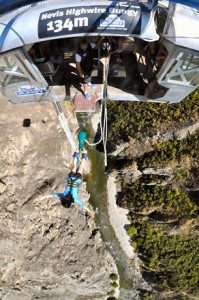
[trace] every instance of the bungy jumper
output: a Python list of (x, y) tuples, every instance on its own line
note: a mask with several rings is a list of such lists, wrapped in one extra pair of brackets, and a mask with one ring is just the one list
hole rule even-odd
[[(80, 200), (78, 196), (79, 186), (80, 186), (82, 182), (83, 174), (84, 164), (87, 158), (87, 151), (84, 150), (84, 144), (86, 137), (86, 133), (84, 132), (79, 132), (78, 137), (79, 145), (79, 149), (74, 152), (73, 157), (73, 164), (72, 169), (68, 176), (65, 190), (61, 193), (56, 193), (52, 194), (53, 199), (54, 198), (59, 198), (61, 201), (63, 206), (66, 207), (70, 207), (71, 204), (74, 203), (78, 204), (83, 209), (88, 212), (91, 217), (94, 218), (95, 214), (93, 210), (86, 206), (85, 203)], [(45, 197), (46, 198), (49, 196)]]
[(82, 182), (84, 165), (87, 158), (87, 152), (84, 148), (84, 144), (86, 139), (86, 132), (79, 132), (78, 137), (79, 145), (79, 149), (74, 151), (73, 158), (72, 168), (68, 175), (66, 186), (63, 192), (55, 193), (48, 195), (43, 196), (40, 198), (41, 200), (46, 199), (48, 199), (52, 197), (55, 198), (59, 198), (59, 199), (64, 207), (68, 208), (70, 207), (72, 203), (74, 203), (78, 205), (83, 209), (93, 218), (95, 217), (95, 213), (90, 207), (80, 200), (78, 196), (79, 188)]
[[(64, 131), (73, 149), (77, 148), (61, 107), (60, 101), (74, 101), (74, 112), (94, 112), (96, 100), (101, 100), (101, 110), (103, 117), (101, 124), (101, 138), (99, 142), (103, 142), (106, 155), (107, 125), (107, 116), (106, 103), (107, 99), (112, 100), (176, 103), (182, 100), (199, 86), (199, 4), (197, 0), (185, 1), (180, 0), (176, 1), (119, 1), (89, 0), (75, 1), (53, 0), (37, 1), (8, 0), (0, 2), (1, 11), (0, 36), (0, 91), (11, 104), (34, 102), (51, 101), (54, 106)], [(91, 99), (87, 100), (82, 96), (76, 69), (74, 55), (81, 37), (86, 37), (89, 42), (95, 42), (101, 40), (101, 45), (94, 53), (94, 66), (92, 80), (96, 87), (91, 93)], [(122, 51), (115, 56), (118, 71), (116, 76), (112, 76), (109, 71), (109, 60), (108, 55), (112, 42), (122, 37)]]

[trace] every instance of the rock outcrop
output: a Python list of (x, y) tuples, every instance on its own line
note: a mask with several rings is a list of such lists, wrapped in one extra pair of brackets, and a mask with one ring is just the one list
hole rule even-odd
[[(93, 221), (79, 208), (73, 205), (68, 209), (64, 208), (57, 199), (49, 197), (54, 191), (63, 191), (71, 161), (71, 149), (65, 137), (51, 103), (37, 104), (7, 105), (4, 99), (0, 98), (1, 102), (0, 113), (0, 199), (1, 206), (0, 215), (1, 238), (0, 243), (0, 298), (10, 300), (51, 299), (76, 300), (87, 299), (105, 299), (110, 286), (109, 274), (116, 271), (114, 261), (104, 247), (99, 233), (96, 229)], [(88, 201), (89, 196), (86, 191), (86, 183), (82, 184), (80, 195), (83, 201)], [(74, 134), (78, 127), (72, 118), (72, 114), (68, 108), (67, 116), (70, 120)]]
[(111, 149), (110, 153), (111, 157), (117, 156), (120, 157), (132, 158), (133, 157), (140, 156), (148, 152), (152, 151), (152, 150), (156, 144), (165, 142), (171, 140), (181, 140), (192, 134), (198, 130), (199, 126), (199, 121), (194, 121), (194, 122), (186, 124), (181, 128), (176, 124), (171, 125), (159, 130), (151, 137), (148, 136), (141, 139), (140, 138), (136, 139), (132, 139), (128, 142), (124, 142), (118, 145), (114, 144), (113, 146), (112, 144), (113, 152)]

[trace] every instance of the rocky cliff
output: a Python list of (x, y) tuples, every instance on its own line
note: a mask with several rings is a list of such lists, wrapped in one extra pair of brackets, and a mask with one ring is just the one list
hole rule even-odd
[[(73, 205), (68, 209), (64, 208), (59, 201), (47, 196), (56, 191), (63, 191), (71, 161), (71, 149), (63, 133), (51, 103), (41, 104), (8, 105), (1, 96), (0, 119), (0, 201), (1, 205), (0, 216), (0, 273), (0, 298), (10, 300), (49, 299), (77, 300), (86, 299), (105, 299), (110, 286), (109, 274), (115, 270), (115, 265), (111, 256), (106, 252), (98, 232), (95, 228), (94, 223), (81, 209)], [(69, 106), (66, 111), (74, 135), (78, 127)], [(80, 195), (83, 201), (88, 201), (89, 196), (86, 191), (86, 183), (82, 184)]]
[[(199, 239), (198, 231), (199, 227), (198, 209), (199, 191), (199, 121), (198, 90), (179, 104), (172, 105), (137, 103), (109, 103), (109, 140), (111, 140), (107, 171), (116, 177), (118, 192), (116, 197), (118, 205), (129, 210), (128, 218), (131, 224), (126, 227), (133, 247), (142, 261), (142, 276), (153, 285), (153, 291), (142, 291), (143, 299), (159, 300), (172, 299), (198, 299), (199, 293), (198, 283), (199, 261), (198, 251)], [(116, 108), (118, 113), (116, 118), (114, 114)]]

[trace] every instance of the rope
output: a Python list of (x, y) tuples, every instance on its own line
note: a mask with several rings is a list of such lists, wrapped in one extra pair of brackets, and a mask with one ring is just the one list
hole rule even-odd
[(105, 127), (104, 131), (105, 129), (104, 144), (104, 148), (105, 162), (105, 166), (107, 166), (107, 148), (106, 150), (107, 142), (107, 135), (108, 131), (107, 126), (107, 110), (106, 101), (105, 103), (105, 119), (104, 117), (105, 121)]
[[(107, 143), (107, 136), (108, 132), (107, 125), (107, 78), (108, 80), (109, 65), (110, 59), (107, 55), (105, 58), (103, 77), (104, 88), (103, 93), (103, 99), (101, 104), (100, 117), (100, 126), (101, 136), (98, 142), (94, 143), (89, 143), (86, 139), (85, 142), (90, 146), (95, 146), (99, 144), (99, 143), (103, 141), (104, 152), (105, 156), (105, 166), (107, 166), (107, 151), (106, 147)], [(104, 112), (103, 120), (102, 121), (102, 116)]]
[[(106, 98), (105, 98), (102, 103), (101, 105), (100, 122), (100, 126), (101, 136), (98, 142), (94, 143), (89, 143), (88, 140), (85, 140), (86, 143), (90, 146), (95, 146), (102, 142), (103, 142), (105, 157), (105, 166), (107, 166), (107, 153), (106, 149), (107, 139), (107, 111), (106, 102)], [(103, 121), (102, 119), (102, 115), (104, 111), (104, 114)], [(103, 103), (104, 105), (104, 110), (103, 109)]]
[[(107, 126), (107, 93), (107, 84), (109, 68), (110, 59), (111, 58), (106, 56), (105, 61), (105, 72), (104, 89), (104, 124), (103, 131), (104, 129), (103, 136), (103, 141), (104, 151), (105, 159), (104, 157), (105, 165), (106, 167), (107, 165), (107, 148), (106, 150), (107, 142), (107, 135), (108, 131)], [(107, 53), (108, 51), (108, 43), (107, 45)]]
[(85, 140), (85, 141), (89, 146), (93, 146), (97, 145), (102, 142), (103, 137), (102, 136), (103, 136), (102, 132), (103, 134), (102, 123), (102, 117), (103, 107), (103, 103), (101, 103), (100, 112), (100, 123), (99, 121), (100, 125), (100, 128), (101, 136), (99, 140), (98, 142), (94, 143), (89, 143), (88, 140)]

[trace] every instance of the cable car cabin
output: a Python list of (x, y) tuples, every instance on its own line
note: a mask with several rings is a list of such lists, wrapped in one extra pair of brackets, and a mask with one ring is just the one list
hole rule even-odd
[[(15, 103), (37, 101), (49, 101), (56, 102), (73, 99), (77, 93), (81, 94), (82, 90), (75, 62), (75, 55), (80, 39), (85, 36), (89, 42), (97, 43), (99, 47), (93, 51), (94, 63), (92, 77), (92, 82), (97, 86), (93, 92), (98, 100), (106, 97), (111, 100), (151, 101), (172, 103), (181, 101), (199, 85), (199, 14), (197, 9), (174, 3), (170, 4), (166, 1), (145, 1), (127, 2), (90, 0), (76, 1), (53, 0), (41, 1), (30, 1), (27, 6), (24, 1), (17, 0), (11, 7), (8, 3), (2, 10), (0, 29), (0, 86), (1, 92), (10, 102)], [(108, 52), (112, 52), (119, 44), (120, 50), (110, 56)]]

